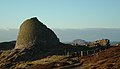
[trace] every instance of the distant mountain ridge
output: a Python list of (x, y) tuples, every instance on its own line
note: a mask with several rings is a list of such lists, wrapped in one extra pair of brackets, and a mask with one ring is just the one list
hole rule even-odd
[[(83, 39), (87, 41), (93, 41), (99, 39), (104, 39), (102, 38), (110, 39), (112, 43), (112, 41), (118, 41), (119, 43), (120, 39), (120, 35), (119, 37), (120, 33), (120, 28), (90, 28), (86, 29), (63, 29), (65, 30), (61, 29), (53, 29), (62, 42), (70, 42), (75, 39), (80, 39), (78, 38)], [(17, 35), (18, 31), (18, 29), (7, 29), (9, 30), (4, 29), (0, 29), (0, 42), (4, 42), (9, 41), (16, 40)]]
[(120, 28), (89, 28), (87, 29), (67, 29), (63, 30), (59, 29), (55, 29), (56, 34), (57, 34), (59, 38), (60, 36), (60, 40), (67, 42), (71, 41), (75, 39), (80, 39), (78, 38), (88, 41), (92, 41), (102, 39), (110, 39), (112, 41), (120, 41), (120, 35), (119, 37), (120, 33)]

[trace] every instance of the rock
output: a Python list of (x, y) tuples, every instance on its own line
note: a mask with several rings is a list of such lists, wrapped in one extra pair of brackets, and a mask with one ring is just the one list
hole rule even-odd
[(84, 40), (78, 39), (75, 40), (73, 40), (71, 44), (74, 45), (82, 45), (80, 46), (86, 45), (89, 43)]
[(54, 32), (41, 22), (35, 17), (30, 19), (29, 19), (23, 22), (23, 23), (20, 27), (20, 28), (16, 44), (15, 49), (23, 49), (23, 48), (27, 49), (36, 48), (34, 49), (44, 50), (44, 48), (52, 46), (55, 46), (59, 44), (59, 40)]
[[(20, 27), (20, 29), (18, 35), (18, 36), (15, 47), (13, 51), (13, 52), (16, 51), (20, 51), (17, 54), (17, 56), (13, 56), (11, 57), (12, 59), (10, 60), (13, 60), (14, 57), (14, 61), (22, 61), (35, 60), (45, 56), (48, 55), (47, 52), (51, 51), (50, 48), (53, 48), (58, 46), (60, 42), (59, 41), (59, 40), (54, 32), (45, 25), (39, 21), (36, 17), (33, 18), (29, 19), (23, 22), (23, 23)], [(15, 55), (14, 53), (13, 55)], [(44, 54), (45, 53), (47, 54)]]
[(101, 40), (97, 40), (89, 43), (89, 46), (93, 47), (96, 46), (110, 46), (110, 40), (108, 39), (103, 39)]
[[(59, 46), (59, 42), (60, 44), (59, 40), (56, 35), (51, 29), (47, 28), (47, 26), (42, 23), (36, 18), (32, 18), (30, 19), (29, 19), (23, 22), (24, 23), (20, 26), (20, 30), (18, 36), (17, 41), (15, 42), (12, 42), (14, 46), (14, 50), (12, 46), (12, 50), (7, 51), (3, 52), (5, 51), (0, 51), (0, 60), (1, 58), (0, 63), (1, 63), (0, 67), (2, 67), (6, 65), (8, 66), (4, 68), (8, 68), (14, 65), (10, 65), (13, 63), (28, 61), (30, 61), (40, 59), (47, 56), (49, 54), (50, 50), (49, 48), (53, 48), (52, 49), (55, 47)], [(8, 63), (5, 62), (10, 62)], [(56, 47), (55, 49), (57, 49)], [(15, 44), (16, 43), (16, 46)]]

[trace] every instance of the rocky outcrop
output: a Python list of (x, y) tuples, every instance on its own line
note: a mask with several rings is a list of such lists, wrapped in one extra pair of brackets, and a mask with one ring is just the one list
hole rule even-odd
[(89, 46), (93, 47), (96, 46), (110, 46), (110, 40), (108, 39), (103, 39), (101, 40), (97, 40), (89, 43)]
[[(41, 22), (35, 17), (36, 18), (27, 19), (29, 20), (24, 21), (20, 27), (20, 29), (18, 35), (17, 41), (15, 42), (4, 43), (0, 44), (0, 47), (4, 45), (6, 47), (3, 47), (0, 49), (4, 48), (8, 50), (9, 51), (0, 51), (0, 60), (1, 58), (0, 62), (0, 64), (1, 62), (0, 67), (7, 68), (8, 68), (14, 65), (15, 64), (11, 64), (14, 62), (29, 61), (36, 60), (44, 57), (48, 55), (50, 51), (50, 48), (53, 48), (58, 46), (60, 42), (59, 41), (59, 40), (54, 32)], [(9, 46), (6, 45), (11, 45)], [(15, 44), (16, 42), (16, 46)]]
[(45, 47), (58, 45), (59, 44), (59, 40), (54, 32), (41, 22), (35, 17), (30, 19), (29, 19), (23, 22), (23, 23), (20, 27), (20, 28), (16, 44), (15, 49), (23, 49), (23, 48), (27, 49), (32, 48), (36, 48), (40, 50), (43, 50)]
[[(60, 42), (59, 41), (59, 40), (54, 32), (45, 25), (42, 23), (35, 17), (36, 18), (27, 19), (29, 20), (24, 21), (20, 27), (19, 34), (18, 32), (18, 37), (16, 42), (13, 42), (10, 43), (12, 46), (9, 51), (9, 48), (8, 51), (0, 51), (0, 69), (1, 67), (4, 68), (9, 68), (15, 65), (16, 65), (16, 63), (22, 62), (35, 60), (40, 59), (47, 56), (51, 54), (50, 52), (52, 51), (50, 50), (54, 48), (54, 47), (58, 47)], [(6, 44), (8, 43), (3, 43)], [(11, 44), (12, 43), (14, 44)], [(16, 43), (16, 46), (15, 44)], [(55, 48), (56, 49), (58, 48)]]

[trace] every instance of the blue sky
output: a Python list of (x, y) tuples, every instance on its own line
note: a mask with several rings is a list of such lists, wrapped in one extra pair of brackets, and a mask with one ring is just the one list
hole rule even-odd
[(0, 28), (19, 28), (20, 24), (26, 19), (36, 16), (37, 16), (40, 21), (41, 21), (49, 27), (51, 28), (66, 29), (76, 29), (93, 28), (120, 28), (120, 0), (18, 0), (0, 0)]

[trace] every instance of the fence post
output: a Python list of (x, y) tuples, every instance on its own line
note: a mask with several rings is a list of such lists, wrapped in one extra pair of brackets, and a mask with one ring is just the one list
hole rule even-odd
[(70, 55), (69, 50), (67, 53), (68, 58)]
[(80, 56), (80, 52), (78, 50), (77, 55), (79, 59)]
[(89, 55), (89, 50), (87, 50), (87, 55)]
[(95, 49), (93, 54), (97, 53), (96, 52), (96, 51)]
[(75, 53), (75, 56), (77, 56), (77, 52), (73, 52)]
[(66, 50), (64, 50), (64, 56), (68, 55), (66, 54)]
[(81, 51), (81, 56), (83, 56), (83, 51)]
[(80, 56), (80, 51), (78, 51), (78, 56)]

